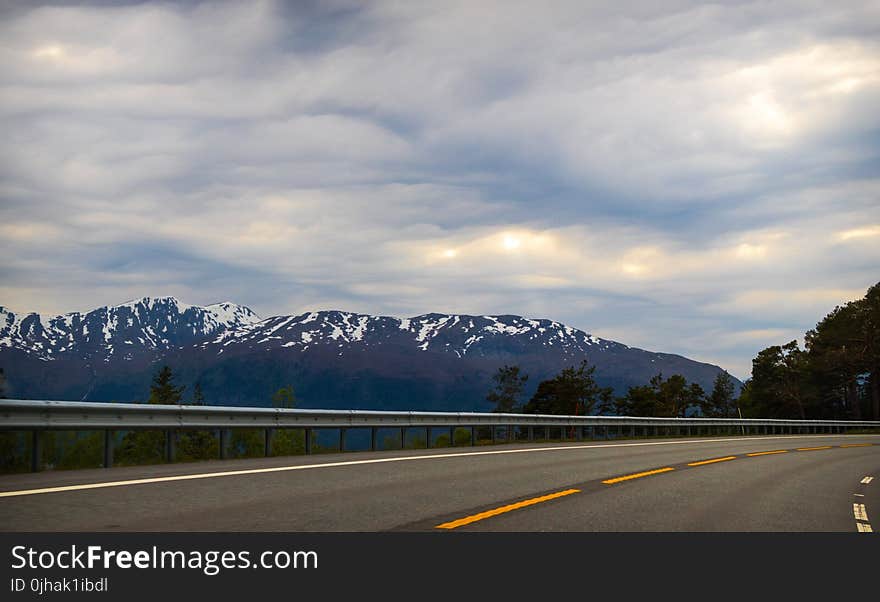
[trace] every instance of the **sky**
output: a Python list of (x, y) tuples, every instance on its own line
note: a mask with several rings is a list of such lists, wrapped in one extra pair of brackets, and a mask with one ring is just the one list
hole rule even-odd
[(327, 2), (50, 3), (6, 2), (0, 12), (0, 306), (49, 314), (80, 311), (144, 296), (173, 295), (193, 305), (233, 300), (266, 317), (327, 308), (404, 317), (428, 313), (512, 314), (554, 319), (604, 338), (718, 364), (740, 378), (749, 376), (752, 359), (762, 348), (801, 337), (837, 304), (860, 298), (880, 275), (880, 1), (688, 2)]

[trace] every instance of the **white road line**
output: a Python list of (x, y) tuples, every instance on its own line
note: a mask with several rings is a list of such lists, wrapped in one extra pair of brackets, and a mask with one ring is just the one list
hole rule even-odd
[(864, 504), (859, 504), (853, 503), (853, 510), (854, 516), (857, 521), (870, 521), (866, 512), (866, 508)]
[(861, 497), (865, 497), (864, 494), (860, 494), (856, 493), (857, 494), (853, 494), (854, 496)]
[(868, 484), (872, 481), (874, 477), (872, 476), (866, 476), (859, 482), (863, 484)]
[(421, 455), (321, 463), (252, 469), (246, 469), (204, 473), (103, 482), (13, 491), (0, 491), (0, 498), (124, 486), (234, 476), (302, 470), (410, 461), (524, 453), (564, 451), (587, 449), (635, 447), (673, 445), (691, 445), (695, 444), (752, 441), (764, 441), (774, 439), (797, 439), (841, 436), (839, 435), (808, 435), (804, 436), (790, 435), (786, 436), (740, 437), (734, 438), (610, 444), (568, 445), (548, 447)]
[(866, 532), (870, 533), (873, 532), (870, 524), (863, 523), (857, 522), (856, 524), (859, 532)]

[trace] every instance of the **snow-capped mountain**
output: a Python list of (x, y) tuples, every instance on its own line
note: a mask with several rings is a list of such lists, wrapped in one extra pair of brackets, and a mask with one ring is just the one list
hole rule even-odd
[(319, 346), (337, 348), (342, 356), (347, 349), (374, 347), (385, 345), (412, 345), (417, 351), (453, 354), (460, 359), (466, 356), (490, 356), (502, 350), (512, 353), (538, 347), (553, 348), (567, 355), (582, 355), (588, 352), (628, 348), (618, 343), (602, 339), (554, 321), (528, 319), (513, 315), (491, 316), (450, 315), (435, 313), (409, 318), (382, 317), (338, 311), (318, 311), (295, 316), (280, 316), (221, 332), (215, 337), (198, 344), (198, 348), (221, 355), (230, 345), (252, 352), (285, 348), (302, 351)]
[(109, 360), (114, 355), (129, 359), (145, 350), (165, 350), (199, 340), (216, 333), (258, 322), (260, 318), (247, 307), (227, 302), (202, 307), (185, 304), (172, 297), (145, 297), (119, 305), (103, 307), (84, 313), (76, 312), (55, 316), (47, 316), (34, 313), (16, 313), (0, 305), (0, 347), (17, 349), (45, 361), (70, 356)]
[(0, 367), (6, 372), (8, 397), (132, 401), (147, 398), (151, 377), (160, 363), (171, 366), (179, 383), (191, 388), (198, 381), (209, 403), (221, 405), (268, 405), (273, 391), (292, 383), (302, 407), (434, 410), (489, 410), (485, 397), (496, 369), (506, 364), (517, 364), (529, 377), (526, 392), (529, 396), (540, 381), (584, 360), (596, 366), (596, 381), (623, 394), (629, 386), (645, 384), (654, 374), (681, 374), (708, 389), (721, 368), (675, 355), (647, 351), (606, 340), (550, 320), (529, 319), (512, 315), (450, 315), (433, 313), (410, 318), (376, 316), (338, 311), (314, 311), (295, 316), (277, 316), (262, 320), (248, 308), (229, 302), (203, 307), (188, 305), (170, 297), (141, 299), (88, 312), (51, 316), (19, 314), (0, 307)]

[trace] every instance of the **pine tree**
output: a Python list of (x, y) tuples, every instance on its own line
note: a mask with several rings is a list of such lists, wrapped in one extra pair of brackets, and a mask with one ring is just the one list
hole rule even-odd
[(735, 389), (732, 377), (725, 370), (716, 376), (713, 385), (713, 389), (709, 396), (705, 398), (702, 407), (703, 415), (709, 417), (734, 417), (736, 413), (736, 409), (734, 403), (734, 397)]
[(654, 393), (655, 404), (653, 415), (660, 417), (686, 417), (689, 411), (697, 407), (702, 407), (705, 402), (705, 392), (699, 384), (695, 383), (689, 384), (683, 375), (675, 374), (664, 380), (662, 374), (658, 374), (651, 379), (650, 386)]
[(148, 403), (170, 405), (180, 404), (185, 386), (176, 387), (173, 383), (174, 376), (169, 366), (165, 365), (154, 376)]
[(205, 405), (204, 396), (202, 392), (200, 381), (197, 381), (193, 388), (192, 399), (191, 404), (197, 406), (201, 405)]
[(612, 393), (612, 389), (598, 386), (594, 378), (595, 366), (590, 366), (585, 359), (578, 368), (572, 367), (563, 369), (555, 378), (543, 381), (539, 384), (535, 393), (524, 409), (526, 413), (567, 415), (590, 415), (597, 409), (605, 407), (610, 400)]
[(868, 379), (871, 413), (873, 420), (880, 420), (880, 282), (869, 289), (860, 303), (860, 314), (862, 321), (862, 335), (865, 342), (865, 353), (868, 372)]
[(519, 401), (525, 384), (528, 379), (527, 375), (520, 375), (520, 370), (519, 366), (504, 366), (499, 369), (493, 377), (496, 386), (486, 397), (487, 401), (494, 404), (493, 412), (506, 413), (510, 413), (515, 412), (521, 409)]
[(292, 385), (288, 385), (285, 387), (279, 388), (272, 396), (273, 407), (280, 408), (294, 408), (297, 400), (296, 399), (294, 389)]
[(807, 366), (805, 353), (799, 349), (797, 341), (791, 341), (785, 345), (769, 347), (760, 352), (753, 362), (752, 377), (750, 385), (750, 400), (753, 410), (759, 418), (806, 418), (805, 402), (807, 391), (805, 374)]
[(620, 416), (628, 416), (651, 417), (655, 416), (658, 409), (658, 391), (650, 385), (637, 386), (629, 387), (627, 394), (623, 397), (616, 398), (613, 403), (607, 405), (607, 413)]

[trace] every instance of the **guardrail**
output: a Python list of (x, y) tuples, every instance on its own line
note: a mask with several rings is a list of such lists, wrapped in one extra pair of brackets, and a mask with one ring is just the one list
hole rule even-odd
[(108, 468), (113, 462), (113, 431), (160, 430), (165, 432), (165, 460), (171, 462), (175, 456), (175, 432), (181, 430), (219, 430), (219, 458), (226, 458), (230, 429), (264, 429), (265, 456), (269, 456), (274, 429), (304, 429), (304, 453), (312, 453), (313, 429), (339, 429), (339, 450), (344, 452), (347, 429), (371, 429), (370, 450), (376, 450), (378, 429), (400, 428), (401, 448), (405, 440), (405, 430), (411, 428), (426, 428), (426, 446), (431, 447), (432, 429), (448, 429), (450, 444), (454, 444), (456, 431), (461, 428), (470, 429), (470, 445), (476, 445), (476, 428), (489, 427), (491, 442), (497, 442), (498, 428), (505, 428), (503, 441), (513, 441), (515, 428), (525, 440), (534, 440), (536, 431), (541, 429), (543, 438), (549, 439), (550, 429), (559, 429), (561, 440), (607, 439), (612, 437), (834, 433), (845, 433), (853, 430), (880, 429), (880, 421), (707, 418), (670, 418), (607, 416), (573, 416), (521, 414), (452, 412), (404, 412), (349, 410), (323, 410), (111, 403), (20, 400), (0, 400), (0, 431), (32, 431), (31, 445), (32, 471), (40, 468), (40, 432), (48, 430), (104, 430), (103, 465)]

